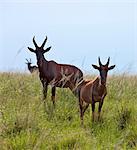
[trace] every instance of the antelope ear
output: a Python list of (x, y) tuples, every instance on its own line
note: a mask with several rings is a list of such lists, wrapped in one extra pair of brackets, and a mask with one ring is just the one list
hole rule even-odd
[(114, 69), (115, 65), (111, 66), (107, 69), (110, 70)]
[(36, 53), (35, 50), (31, 49), (33, 48), (28, 47), (28, 49), (32, 52)]
[(99, 70), (101, 68), (97, 66), (92, 64), (93, 68)]
[(51, 46), (49, 47), (45, 50), (44, 49), (44, 53), (49, 51), (51, 48)]

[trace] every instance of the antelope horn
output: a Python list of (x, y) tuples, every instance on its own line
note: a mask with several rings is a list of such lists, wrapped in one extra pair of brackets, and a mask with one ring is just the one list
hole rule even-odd
[(26, 60), (28, 62), (29, 62), (27, 58)]
[(38, 46), (35, 40), (35, 35), (33, 38), (33, 42), (36, 48), (38, 48)]
[(106, 65), (108, 66), (110, 61), (110, 57), (109, 57), (107, 62)]
[(44, 48), (45, 44), (47, 40), (47, 35), (44, 41), (41, 46), (41, 48)]
[(98, 61), (100, 66), (102, 65), (100, 58), (101, 57), (98, 57)]

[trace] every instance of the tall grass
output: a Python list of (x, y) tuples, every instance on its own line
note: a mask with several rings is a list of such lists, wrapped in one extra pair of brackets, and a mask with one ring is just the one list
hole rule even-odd
[(84, 119), (84, 128), (80, 124), (78, 102), (77, 98), (75, 98), (69, 89), (57, 89), (56, 106), (55, 110), (53, 107), (50, 96), (51, 96), (50, 88), (49, 87), (46, 106), (43, 105), (42, 96), (42, 89), (41, 84), (37, 75), (31, 75), (16, 73), (1, 73), (0, 76), (0, 150), (21, 150), (32, 149), (36, 150), (43, 149), (55, 150), (70, 149), (85, 149), (89, 150), (94, 149), (104, 150), (109, 149), (114, 149), (118, 150), (125, 149), (137, 149), (137, 76), (128, 76), (124, 75), (116, 76), (117, 75), (111, 76), (108, 80), (108, 94), (105, 99), (104, 104), (102, 110), (102, 122), (91, 122), (91, 108), (89, 107), (85, 114)]

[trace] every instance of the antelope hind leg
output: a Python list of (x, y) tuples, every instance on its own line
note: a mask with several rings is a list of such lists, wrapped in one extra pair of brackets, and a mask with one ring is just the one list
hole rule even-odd
[(81, 125), (83, 125), (83, 103), (79, 98), (79, 105), (80, 113)]
[(55, 105), (55, 97), (56, 91), (56, 87), (52, 87), (52, 94), (51, 99), (53, 103), (54, 107)]

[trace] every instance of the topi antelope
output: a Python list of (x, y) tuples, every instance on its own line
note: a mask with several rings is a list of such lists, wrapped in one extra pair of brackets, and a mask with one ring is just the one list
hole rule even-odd
[[(86, 81), (84, 80), (82, 84), (80, 86), (79, 100), (80, 114), (81, 122), (83, 125), (83, 119), (84, 113), (88, 107), (89, 104), (91, 104), (92, 108), (92, 118), (94, 122), (94, 118), (95, 104), (97, 102), (99, 102), (98, 113), (98, 120), (100, 119), (100, 115), (102, 106), (104, 101), (104, 99), (107, 94), (107, 90), (106, 85), (107, 75), (108, 71), (113, 69), (116, 66), (114, 65), (109, 67), (110, 56), (108, 59), (107, 63), (104, 65), (103, 66), (100, 60), (100, 56), (98, 59), (99, 63), (99, 66), (93, 65), (92, 64), (93, 68), (98, 70), (100, 74), (101, 75), (97, 77), (92, 81), (93, 80)], [(84, 107), (83, 104), (85, 101), (86, 105)]]
[(38, 67), (36, 66), (31, 66), (32, 62), (31, 63), (31, 58), (29, 62), (27, 58), (26, 60), (27, 62), (26, 63), (28, 67), (28, 71), (29, 69), (30, 73), (34, 73), (38, 72)]
[[(54, 61), (49, 61), (44, 58), (44, 53), (48, 52), (51, 48), (52, 47), (49, 47), (45, 49), (44, 48), (45, 45), (47, 40), (47, 36), (41, 46), (38, 46), (35, 40), (35, 37), (33, 37), (33, 42), (35, 46), (35, 50), (31, 48), (28, 47), (28, 49), (32, 52), (36, 54), (38, 69), (39, 67), (39, 75), (41, 82), (43, 86), (43, 98), (46, 99), (47, 95), (48, 86), (50, 83), (52, 90), (51, 88), (51, 92), (52, 94), (51, 99), (53, 102), (54, 105), (55, 103), (55, 99), (56, 87), (64, 88), (68, 88), (76, 95), (78, 95), (78, 91), (76, 90), (74, 90), (76, 86), (77, 83), (79, 83), (79, 81), (83, 80), (83, 75), (82, 71), (78, 68), (72, 65), (63, 64), (59, 64)], [(67, 76), (67, 80), (63, 78), (63, 74), (66, 78)]]

